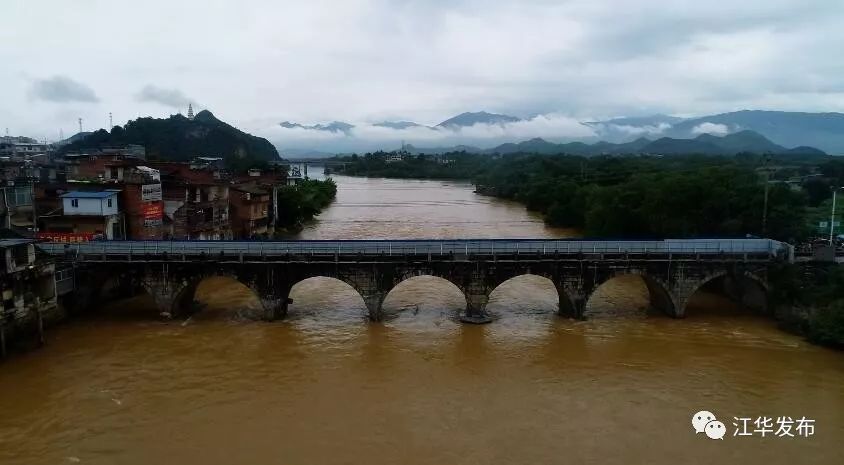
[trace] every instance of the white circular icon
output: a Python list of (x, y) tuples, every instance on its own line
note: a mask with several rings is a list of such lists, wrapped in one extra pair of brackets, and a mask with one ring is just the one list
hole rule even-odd
[(693, 415), (692, 420), (692, 424), (694, 428), (696, 433), (700, 433), (705, 431), (706, 424), (712, 421), (717, 419), (714, 414), (708, 411), (699, 411)]
[(718, 439), (722, 440), (726, 432), (725, 426), (721, 421), (714, 420), (707, 423), (705, 427), (705, 434), (711, 439)]

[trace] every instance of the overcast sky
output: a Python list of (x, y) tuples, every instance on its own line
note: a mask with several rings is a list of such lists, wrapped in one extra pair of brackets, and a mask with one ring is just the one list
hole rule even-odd
[(119, 125), (140, 115), (166, 116), (186, 109), (188, 100), (242, 129), (276, 138), (275, 123), (286, 120), (307, 123), (341, 120), (360, 123), (402, 119), (434, 124), (463, 111), (487, 110), (525, 117), (548, 115), (542, 123), (575, 136), (580, 129), (572, 121), (655, 113), (698, 115), (749, 108), (812, 111), (844, 111), (844, 4), (841, 0), (702, 0), (449, 1), (369, 0), (306, 1), (122, 0), (3, 0), (0, 6), (0, 129), (9, 127), (11, 134), (53, 139), (76, 132), (78, 116), (86, 130), (107, 126), (109, 111)]

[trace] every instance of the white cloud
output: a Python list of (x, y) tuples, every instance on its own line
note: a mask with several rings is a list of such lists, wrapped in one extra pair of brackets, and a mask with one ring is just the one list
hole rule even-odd
[[(844, 11), (839, 0), (746, 0), (712, 7), (711, 3), (687, 0), (638, 0), (632, 9), (629, 0), (523, 0), (427, 2), (403, 0), (256, 0), (244, 2), (148, 0), (144, 2), (75, 2), (71, 9), (61, 0), (4, 2), (0, 43), (16, 45), (0, 48), (0, 124), (16, 134), (43, 137), (63, 128), (69, 133), (78, 117), (107, 124), (108, 111), (121, 121), (141, 115), (167, 116), (188, 94), (225, 120), (241, 128), (261, 119), (300, 121), (375, 121), (390, 119), (437, 122), (464, 111), (484, 110), (519, 115), (563, 113), (585, 121), (591, 116), (659, 113), (701, 115), (747, 108), (810, 111), (840, 111), (844, 106), (844, 61), (834, 59), (833, 51), (844, 49)], [(89, 97), (30, 101), (27, 97), (32, 77), (69, 76), (96, 91), (97, 105)], [(574, 133), (582, 129), (553, 116), (550, 123), (536, 121), (506, 133), (528, 137), (556, 131)], [(152, 98), (137, 101), (137, 91), (152, 82), (166, 86)], [(498, 128), (475, 128), (466, 132), (475, 138), (493, 137)], [(438, 134), (410, 134), (414, 137), (434, 137)]]
[(709, 134), (721, 136), (729, 133), (731, 131), (727, 125), (708, 122), (705, 122), (701, 124), (694, 127), (691, 131), (694, 134)]

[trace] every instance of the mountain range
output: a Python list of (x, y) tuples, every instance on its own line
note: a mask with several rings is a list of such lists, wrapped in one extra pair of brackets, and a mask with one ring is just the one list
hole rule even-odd
[[(754, 131), (780, 147), (815, 147), (828, 153), (844, 155), (844, 113), (813, 113), (753, 110), (744, 110), (733, 112), (689, 118), (660, 114), (580, 122), (586, 133), (576, 137), (556, 132), (552, 127), (541, 127), (532, 133), (547, 141), (595, 143), (599, 141), (614, 144), (632, 143), (642, 136), (654, 142), (663, 137), (678, 139), (693, 139), (704, 134), (720, 136), (748, 131)], [(325, 131), (345, 136), (341, 139), (306, 141), (287, 148), (325, 152), (339, 152), (360, 151), (363, 147), (389, 149), (404, 139), (416, 144), (425, 138), (414, 139), (414, 129), (428, 129), (447, 145), (475, 145), (487, 149), (492, 145), (518, 138), (520, 133), (512, 123), (523, 123), (522, 128), (536, 128), (530, 124), (538, 120), (531, 118), (525, 119), (509, 115), (480, 111), (462, 113), (434, 125), (428, 125), (408, 120), (384, 121), (371, 124), (372, 126), (397, 132), (381, 131), (385, 139), (366, 140), (354, 131), (355, 124), (339, 121), (323, 124), (307, 125), (285, 121), (279, 125), (284, 128), (298, 128), (308, 130)], [(484, 124), (495, 129), (489, 133), (496, 135), (485, 139), (473, 132), (472, 139), (460, 129)], [(284, 147), (289, 144), (284, 140), (277, 140), (277, 144)], [(697, 143), (697, 149), (705, 149)], [(710, 146), (708, 152), (715, 151)]]
[(755, 131), (776, 144), (784, 146), (812, 146), (833, 154), (844, 154), (844, 113), (814, 113), (750, 110), (741, 111), (684, 119), (660, 115), (644, 118), (623, 118), (598, 122), (584, 123), (595, 129), (599, 137), (615, 142), (620, 142), (629, 137), (631, 133), (658, 135), (676, 138), (689, 138), (706, 133), (720, 135), (734, 133), (746, 130)]
[(626, 143), (614, 143), (603, 141), (591, 144), (582, 142), (556, 143), (537, 138), (517, 143), (506, 143), (490, 149), (482, 149), (470, 146), (459, 146), (430, 149), (405, 146), (410, 153), (426, 154), (462, 151), (473, 153), (506, 154), (515, 153), (564, 154), (591, 156), (609, 154), (645, 154), (668, 155), (694, 154), (711, 155), (733, 155), (741, 152), (782, 154), (817, 155), (822, 156), (826, 153), (813, 147), (801, 146), (789, 149), (774, 143), (757, 132), (747, 130), (719, 137), (704, 133), (692, 139), (683, 139), (664, 137), (654, 140), (642, 137)]

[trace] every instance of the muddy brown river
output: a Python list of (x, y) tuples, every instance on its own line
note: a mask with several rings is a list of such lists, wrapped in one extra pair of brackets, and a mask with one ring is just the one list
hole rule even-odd
[[(777, 329), (774, 321), (750, 313), (715, 294), (696, 294), (685, 319), (677, 321), (649, 311), (647, 290), (638, 277), (621, 277), (604, 284), (587, 304), (588, 321), (573, 321), (555, 316), (556, 296), (552, 283), (530, 275), (506, 282), (492, 294), (488, 308), (499, 320), (484, 326), (464, 326), (453, 318), (466, 302), (455, 287), (437, 278), (419, 277), (404, 282), (388, 295), (384, 307), (394, 315), (384, 323), (367, 323), (362, 299), (348, 285), (326, 278), (307, 279), (294, 287), (289, 318), (269, 324), (248, 319), (259, 303), (246, 287), (222, 277), (204, 280), (196, 296), (208, 307), (188, 321), (161, 322), (146, 295), (116, 302), (91, 315), (49, 330), (45, 348), (13, 356), (0, 364), (0, 464), (438, 464), (844, 464), (844, 354), (810, 345)], [(562, 237), (573, 232), (549, 228), (519, 205), (473, 194), (471, 186), (458, 183), (338, 177), (338, 200), (300, 235), (308, 239), (385, 238)], [(775, 431), (777, 417), (791, 417), (793, 437), (756, 433), (734, 437), (736, 417), (771, 417)], [(708, 409), (726, 426), (723, 441), (693, 432), (692, 413)], [(813, 420), (814, 434), (797, 429), (796, 419)]]

